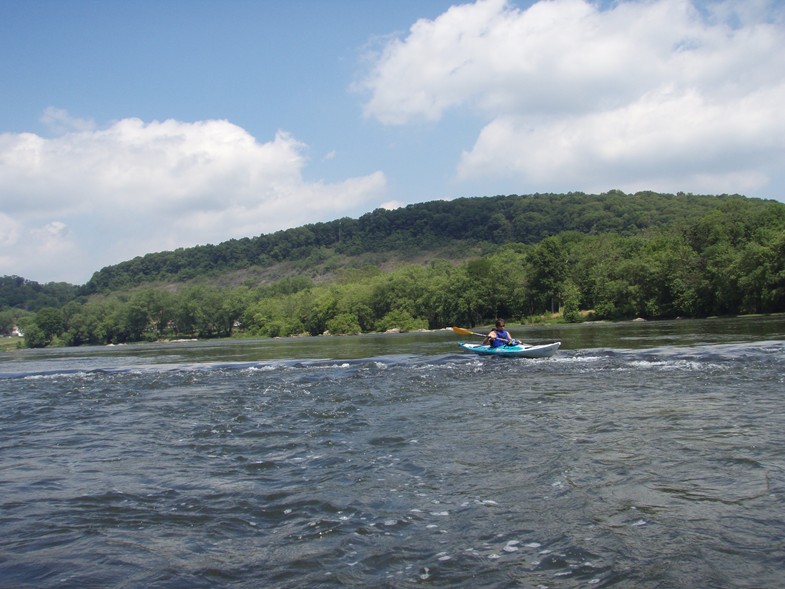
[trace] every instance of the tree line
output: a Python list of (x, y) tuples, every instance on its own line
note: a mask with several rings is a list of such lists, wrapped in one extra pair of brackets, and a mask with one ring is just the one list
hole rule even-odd
[(210, 283), (191, 284), (174, 291), (148, 285), (44, 308), (28, 316), (23, 326), (28, 346), (101, 344), (157, 340), (163, 338), (341, 334), (391, 330), (434, 329), (452, 325), (473, 326), (492, 322), (497, 316), (523, 324), (550, 312), (570, 322), (592, 319), (703, 317), (714, 315), (785, 312), (785, 206), (772, 202), (732, 198), (718, 199), (699, 216), (682, 217), (667, 223), (651, 223), (637, 230), (617, 230), (631, 224), (636, 215), (622, 209), (614, 213), (616, 228), (591, 232), (568, 230), (545, 236), (535, 243), (507, 241), (496, 246), (488, 254), (457, 261), (434, 259), (422, 264), (404, 264), (388, 272), (371, 265), (344, 269), (330, 282), (318, 282), (304, 275), (294, 275), (264, 286), (221, 287)]

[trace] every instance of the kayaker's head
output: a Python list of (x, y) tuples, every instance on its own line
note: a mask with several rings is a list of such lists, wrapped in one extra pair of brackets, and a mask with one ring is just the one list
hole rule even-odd
[(504, 330), (505, 326), (505, 321), (502, 319), (498, 319), (500, 320), (497, 320), (495, 325), (496, 329), (499, 329)]

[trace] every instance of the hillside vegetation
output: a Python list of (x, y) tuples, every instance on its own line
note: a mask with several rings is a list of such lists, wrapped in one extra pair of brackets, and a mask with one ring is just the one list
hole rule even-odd
[(763, 202), (736, 197), (665, 195), (648, 192), (629, 196), (617, 190), (600, 195), (574, 193), (563, 195), (502, 196), (421, 203), (394, 210), (378, 209), (357, 219), (345, 218), (325, 223), (318, 223), (256, 237), (232, 240), (216, 245), (207, 245), (147, 255), (97, 271), (85, 286), (86, 293), (109, 292), (158, 281), (185, 281), (198, 277), (222, 275), (234, 270), (267, 268), (286, 262), (305, 273), (341, 266), (347, 257), (364, 257), (376, 260), (421, 258), (425, 253), (437, 250), (455, 259), (465, 259), (467, 248), (510, 243), (535, 244), (547, 237), (570, 231), (586, 234), (615, 233), (626, 237), (647, 228), (663, 228), (702, 218), (728, 201), (744, 202), (748, 208)]
[(629, 195), (614, 191), (599, 195), (573, 194), (471, 198), (423, 203), (392, 211), (376, 210), (357, 219), (343, 219), (215, 245), (151, 254), (100, 270), (66, 302), (35, 309), (23, 317), (3, 299), (4, 314), (16, 312), (30, 346), (114, 343), (176, 337), (270, 336), (416, 329), (488, 323), (498, 316), (521, 322), (555, 311), (566, 321), (577, 321), (588, 315), (599, 319), (697, 317), (710, 315), (785, 312), (785, 204), (736, 196), (667, 195), (648, 192)]

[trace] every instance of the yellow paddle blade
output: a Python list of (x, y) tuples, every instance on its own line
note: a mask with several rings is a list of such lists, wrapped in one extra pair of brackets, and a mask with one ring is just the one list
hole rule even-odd
[(452, 327), (452, 330), (456, 332), (457, 333), (466, 335), (470, 335), (474, 334), (470, 330), (459, 327)]
[(485, 337), (485, 334), (477, 333), (464, 328), (458, 327), (452, 327), (452, 330), (456, 332), (457, 333), (465, 335), (473, 335), (481, 337)]

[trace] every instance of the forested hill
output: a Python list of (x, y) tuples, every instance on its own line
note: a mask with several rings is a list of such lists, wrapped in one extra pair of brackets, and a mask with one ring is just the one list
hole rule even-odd
[[(15, 324), (22, 330), (27, 347), (120, 343), (199, 337), (319, 335), (484, 325), (501, 316), (521, 323), (546, 316), (569, 322), (597, 319), (700, 317), (785, 311), (785, 203), (733, 196), (703, 196), (612, 192), (599, 195), (572, 194), (470, 198), (421, 204), (391, 211), (378, 210), (356, 219), (339, 219), (257, 237), (145, 256), (98, 271), (86, 286), (38, 285), (10, 276), (0, 283), (0, 334), (10, 333)], [(14, 307), (5, 302), (20, 292), (27, 294)]]
[(287, 261), (301, 261), (304, 267), (317, 265), (333, 256), (353, 256), (383, 252), (403, 260), (421, 256), (424, 252), (435, 251), (458, 244), (469, 246), (514, 243), (536, 244), (546, 237), (570, 231), (586, 234), (614, 233), (626, 236), (651, 228), (663, 228), (696, 223), (714, 210), (736, 206), (749, 214), (754, 210), (764, 214), (773, 207), (785, 207), (779, 203), (739, 196), (677, 195), (646, 192), (628, 195), (619, 190), (597, 195), (579, 193), (461, 198), (450, 201), (433, 201), (394, 210), (378, 209), (357, 219), (345, 218), (248, 238), (230, 240), (217, 245), (207, 245), (145, 255), (98, 271), (83, 288), (84, 294), (121, 290), (156, 281), (186, 281), (199, 276), (214, 276), (235, 270), (268, 266)]

